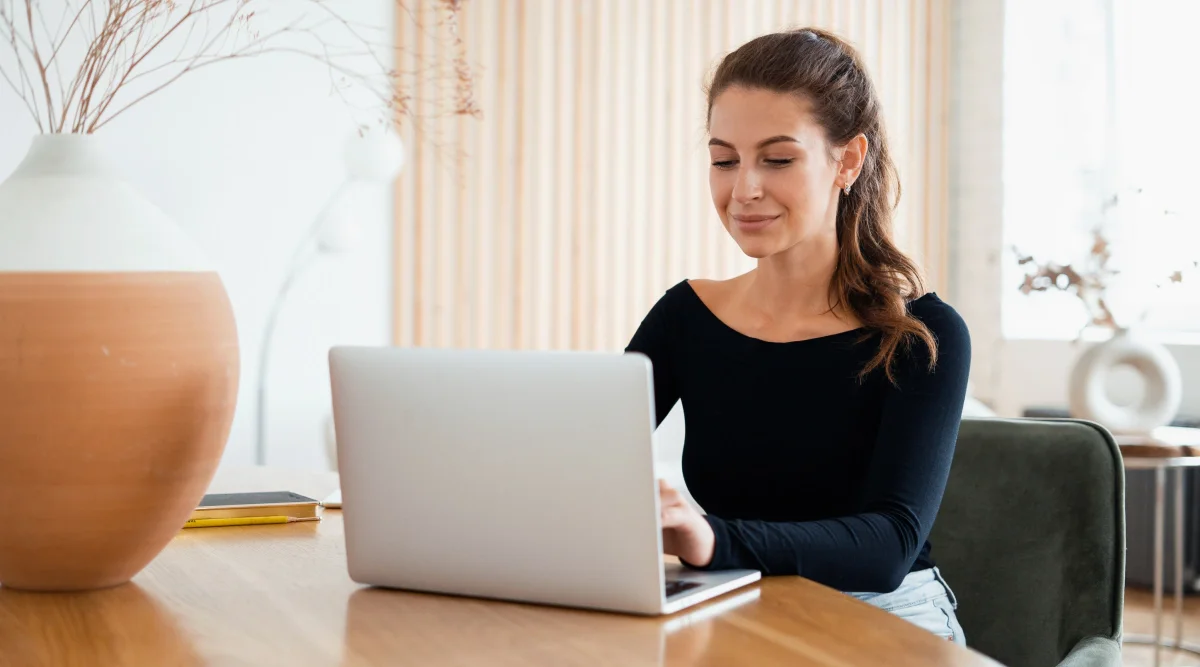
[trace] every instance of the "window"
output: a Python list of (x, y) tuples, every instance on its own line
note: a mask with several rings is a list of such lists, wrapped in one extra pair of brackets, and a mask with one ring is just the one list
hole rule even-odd
[(1028, 268), (1017, 264), (1013, 247), (1041, 261), (1056, 261), (1078, 269), (1088, 267), (1094, 232), (1098, 227), (1110, 243), (1109, 267), (1118, 272), (1109, 282), (1105, 298), (1119, 325), (1138, 324), (1158, 332), (1200, 334), (1200, 164), (1200, 134), (1193, 130), (1200, 87), (1193, 83), (1200, 68), (1200, 48), (1192, 31), (1200, 21), (1200, 3), (1169, 0), (1010, 0), (1006, 5), (1003, 147), (1004, 229), (1002, 314), (1004, 335), (1009, 338), (1075, 338), (1089, 322), (1089, 312), (1075, 295), (1053, 289), (1026, 296), (1019, 289)]

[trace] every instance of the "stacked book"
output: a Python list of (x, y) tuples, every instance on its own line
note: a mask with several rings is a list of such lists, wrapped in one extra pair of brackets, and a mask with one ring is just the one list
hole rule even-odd
[(320, 520), (319, 501), (290, 491), (213, 494), (205, 495), (183, 528), (248, 525), (275, 524)]

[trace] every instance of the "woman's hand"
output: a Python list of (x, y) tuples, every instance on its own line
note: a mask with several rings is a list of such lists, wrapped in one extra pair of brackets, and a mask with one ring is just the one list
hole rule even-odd
[(664, 552), (676, 556), (690, 564), (699, 567), (707, 566), (711, 562), (714, 550), (715, 538), (711, 527), (705, 518), (675, 489), (664, 480), (659, 479), (660, 508)]

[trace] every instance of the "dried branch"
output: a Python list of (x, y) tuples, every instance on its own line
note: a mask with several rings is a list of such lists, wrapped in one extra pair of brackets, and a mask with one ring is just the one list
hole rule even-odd
[(447, 0), (440, 6), (445, 13), (444, 23), (450, 35), (455, 52), (453, 63), (455, 75), (456, 91), (456, 105), (464, 113), (475, 115), (479, 113), (479, 109), (475, 101), (472, 71), (464, 56), (465, 48), (459, 30), (458, 20), (461, 8), (461, 0)]
[[(90, 133), (138, 102), (161, 90), (181, 77), (190, 68), (185, 68), (182, 72), (121, 108), (106, 120), (101, 122), (104, 113), (122, 86), (137, 67), (183, 25), (200, 15), (207, 17), (207, 13), (199, 15), (194, 2), (187, 12), (139, 55), (135, 54), (118, 83), (110, 93), (101, 98), (100, 107), (90, 124), (86, 126), (86, 131)], [(217, 34), (192, 58), (193, 62), (228, 34), (237, 20), (237, 11), (235, 10), (234, 17), (222, 25)], [(217, 6), (225, 3), (230, 0), (205, 0), (207, 4), (200, 6), (199, 11), (206, 12)], [(238, 10), (244, 7), (250, 0), (236, 0)]]
[[(1029, 255), (1021, 253), (1017, 247), (1011, 248), (1017, 257), (1017, 264), (1023, 266), (1032, 266), (1033, 271), (1026, 273), (1019, 288), (1023, 294), (1055, 290), (1072, 293), (1080, 299), (1089, 314), (1088, 326), (1095, 326), (1117, 330), (1122, 329), (1107, 303), (1106, 294), (1113, 280), (1120, 272), (1109, 267), (1112, 254), (1109, 241), (1098, 227), (1093, 232), (1093, 243), (1089, 251), (1086, 262), (1088, 266), (1080, 271), (1069, 264), (1062, 264), (1052, 261), (1041, 262)], [(1176, 270), (1168, 275), (1169, 281), (1177, 283), (1184, 279), (1183, 270)], [(1200, 267), (1200, 262), (1193, 262), (1192, 267)]]
[[(94, 132), (190, 73), (213, 64), (267, 54), (299, 56), (326, 66), (332, 90), (349, 104), (345, 90), (361, 88), (383, 112), (381, 122), (417, 121), (412, 89), (415, 79), (445, 75), (455, 81), (451, 114), (476, 116), (480, 114), (473, 90), (473, 78), (459, 30), (463, 0), (397, 0), (397, 9), (416, 22), (408, 2), (436, 3), (438, 28), (453, 50), (449, 70), (441, 63), (405, 69), (386, 65), (381, 54), (392, 46), (373, 40), (368, 33), (372, 30), (387, 36), (390, 31), (349, 20), (334, 9), (329, 0), (293, 0), (293, 5), (305, 10), (301, 19), (262, 34), (254, 27), (268, 0), (83, 0), (77, 5), (68, 0), (57, 21), (47, 21), (40, 0), (25, 0), (19, 21), (13, 10), (13, 0), (0, 0), (0, 48), (7, 47), (15, 59), (15, 72), (0, 62), (0, 78), (18, 95), (42, 132)], [(81, 46), (81, 55), (67, 63), (71, 43)], [(335, 46), (331, 31), (351, 44)], [(293, 39), (306, 43), (301, 47), (286, 41)], [(275, 0), (269, 5), (275, 9), (283, 4)]]
[[(17, 77), (22, 84), (18, 86), (17, 82), (14, 82), (7, 72), (0, 68), (0, 75), (23, 103), (38, 123), (39, 129), (43, 129), (40, 120), (40, 114), (25, 95), (24, 90), (24, 79)], [(0, 6), (0, 38), (4, 38), (10, 34), (4, 7)], [(15, 42), (11, 42), (14, 49), (15, 51)], [(9, 42), (11, 38), (4, 40)]]
[(54, 113), (53, 108), (53, 97), (50, 88), (48, 77), (48, 71), (41, 57), (37, 44), (34, 26), (34, 19), (33, 0), (25, 0), (27, 23), (32, 54), (44, 91), (47, 106), (46, 111), (49, 123), (53, 124)]
[[(39, 11), (37, 11), (39, 23), (50, 44), (53, 45), (57, 43), (57, 36), (61, 31), (61, 21), (58, 29), (53, 35), (46, 23), (44, 14)], [(61, 79), (61, 71), (53, 56), (57, 53), (57, 48), (45, 62), (45, 67), (49, 70), (52, 66), (54, 69), (56, 82), (58, 83), (60, 97), (64, 96)]]

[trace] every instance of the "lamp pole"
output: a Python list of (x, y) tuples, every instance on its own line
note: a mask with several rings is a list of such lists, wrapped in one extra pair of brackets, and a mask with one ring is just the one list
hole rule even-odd
[(269, 368), (269, 357), (279, 316), (287, 297), (297, 280), (312, 263), (321, 252), (321, 247), (317, 240), (323, 228), (329, 222), (329, 213), (347, 187), (344, 182), (330, 199), (326, 206), (317, 217), (295, 252), (283, 281), (273, 300), (259, 348), (259, 356), (257, 388), (255, 463), (260, 466), (266, 464), (266, 437), (267, 375)]
[(403, 164), (403, 148), (398, 137), (393, 132), (385, 130), (382, 134), (357, 132), (345, 146), (344, 157), (348, 176), (329, 199), (297, 248), (269, 311), (259, 348), (256, 420), (255, 461), (257, 465), (265, 465), (267, 460), (266, 417), (268, 399), (267, 386), (270, 353), (279, 316), (287, 297), (298, 279), (312, 264), (320, 254), (339, 251), (344, 243), (335, 235), (328, 235), (332, 228), (344, 222), (347, 216), (344, 208), (350, 199), (363, 196), (363, 192), (353, 192), (392, 180)]

